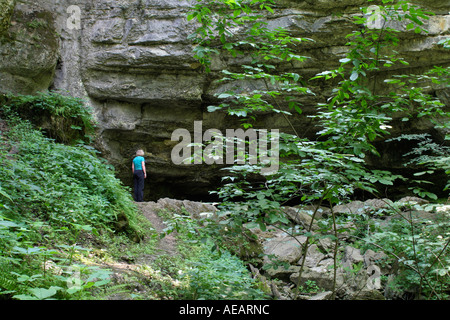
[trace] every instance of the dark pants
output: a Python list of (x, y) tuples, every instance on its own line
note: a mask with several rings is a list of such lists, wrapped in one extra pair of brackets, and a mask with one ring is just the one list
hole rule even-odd
[(134, 187), (134, 200), (137, 202), (143, 202), (144, 179), (144, 174), (143, 170), (135, 170), (133, 175)]

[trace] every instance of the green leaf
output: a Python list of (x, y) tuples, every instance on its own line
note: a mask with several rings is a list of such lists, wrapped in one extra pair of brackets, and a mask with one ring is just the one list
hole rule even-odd
[(265, 6), (265, 9), (273, 14), (274, 12), (272, 8), (268, 6)]
[(212, 106), (208, 106), (207, 109), (208, 112), (214, 112), (218, 110), (221, 110), (222, 108), (221, 106), (217, 106), (211, 105)]
[(259, 222), (259, 226), (260, 230), (264, 232), (265, 230), (266, 232), (266, 226), (263, 222)]
[(234, 95), (229, 93), (222, 93), (218, 95), (219, 100), (220, 99), (223, 99), (231, 97), (235, 96)]
[(107, 284), (111, 282), (111, 280), (109, 279), (104, 279), (106, 280), (96, 281), (94, 284), (95, 287), (99, 287)]
[(350, 80), (353, 81), (357, 80), (359, 76), (359, 74), (355, 71), (353, 71), (350, 77)]
[(381, 184), (388, 185), (393, 185), (393, 182), (389, 180), (385, 179), (379, 179), (379, 181)]
[(11, 201), (13, 201), (11, 197), (3, 190), (2, 189), (0, 185), (0, 195), (6, 198)]
[(20, 300), (38, 300), (38, 298), (34, 296), (21, 294), (22, 295), (14, 295), (13, 298)]
[(67, 293), (72, 294), (73, 294), (82, 290), (84, 289), (80, 286), (73, 286), (71, 287), (68, 289), (67, 288)]
[(225, 43), (223, 47), (228, 50), (232, 50), (234, 46), (233, 45), (232, 43)]
[(187, 15), (187, 20), (190, 21), (196, 17), (197, 16), (197, 12), (194, 12)]
[(41, 300), (43, 300), (53, 296), (57, 293), (57, 290), (54, 288), (52, 287), (48, 289), (42, 288), (32, 288), (28, 290), (38, 299)]

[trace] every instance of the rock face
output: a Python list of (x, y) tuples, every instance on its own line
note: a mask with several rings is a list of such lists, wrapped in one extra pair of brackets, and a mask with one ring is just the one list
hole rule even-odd
[[(94, 109), (99, 129), (98, 147), (115, 166), (124, 182), (130, 184), (130, 161), (137, 147), (146, 151), (150, 176), (145, 190), (151, 194), (150, 199), (156, 199), (161, 196), (188, 197), (203, 196), (220, 178), (217, 167), (204, 165), (174, 166), (170, 157), (175, 142), (171, 141), (171, 133), (180, 127), (192, 131), (195, 121), (203, 121), (203, 130), (210, 128), (224, 129), (237, 127), (236, 123), (221, 113), (208, 113), (205, 108), (214, 101), (214, 93), (220, 89), (215, 73), (206, 76), (192, 57), (192, 46), (187, 37), (195, 30), (195, 24), (184, 19), (192, 1), (176, 0), (142, 0), (60, 1), (2, 0), (0, 32), (2, 37), (0, 69), (0, 91), (27, 94), (48, 89), (57, 89), (82, 98)], [(284, 26), (298, 36), (313, 38), (315, 42), (307, 46), (302, 54), (312, 57), (306, 63), (294, 65), (295, 71), (307, 77), (334, 67), (345, 52), (346, 35), (356, 27), (348, 18), (367, 2), (360, 0), (338, 0), (302, 1), (282, 0), (274, 15), (268, 19), (270, 27)], [(426, 23), (427, 35), (406, 34), (398, 49), (411, 64), (405, 72), (421, 71), (433, 65), (449, 65), (450, 51), (441, 49), (435, 44), (449, 34), (450, 18), (450, 5), (444, 1), (423, 1), (418, 2), (437, 14)], [(288, 130), (288, 124), (272, 116), (259, 118), (257, 128)], [(325, 99), (331, 88), (323, 87), (316, 98), (303, 101), (305, 115), (312, 113), (317, 101)], [(305, 116), (294, 123), (299, 131), (314, 133), (309, 118)], [(450, 92), (437, 90), (436, 94), (449, 105)], [(418, 124), (419, 128), (399, 128), (404, 132), (409, 130), (430, 131), (428, 125)], [(213, 65), (213, 71), (228, 63), (224, 58)], [(397, 162), (389, 158), (381, 159), (391, 166)]]
[(7, 0), (9, 1), (0, 1), (1, 16), (0, 17), (0, 35), (1, 39), (0, 52), (1, 59), (0, 66), (0, 92), (4, 93), (9, 92), (29, 94), (48, 89), (52, 83), (59, 53), (59, 38), (54, 28), (55, 17), (50, 11), (42, 9), (38, 4), (23, 3)]

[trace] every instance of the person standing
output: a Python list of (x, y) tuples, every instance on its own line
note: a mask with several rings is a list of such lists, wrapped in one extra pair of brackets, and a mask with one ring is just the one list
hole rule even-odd
[(137, 202), (143, 202), (144, 179), (147, 177), (145, 163), (144, 154), (144, 150), (137, 150), (136, 155), (132, 162), (132, 168), (134, 187), (134, 200)]

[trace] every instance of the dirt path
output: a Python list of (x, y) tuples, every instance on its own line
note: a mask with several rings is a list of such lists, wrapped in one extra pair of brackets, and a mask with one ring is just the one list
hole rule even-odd
[[(112, 263), (107, 263), (102, 265), (113, 270), (113, 278), (116, 284), (127, 284), (128, 288), (126, 293), (120, 293), (109, 296), (108, 299), (115, 300), (129, 299), (129, 291), (146, 299), (164, 299), (168, 297), (160, 296), (161, 290), (159, 281), (168, 281), (167, 279), (163, 280), (156, 279), (161, 276), (168, 277), (169, 282), (172, 275), (164, 273), (164, 270), (156, 270), (156, 274), (153, 269), (161, 267), (157, 259), (161, 257), (173, 257), (179, 254), (177, 246), (177, 232), (173, 232), (159, 239), (151, 253), (129, 258), (125, 254), (125, 259), (121, 259)], [(167, 226), (163, 219), (158, 215), (161, 211), (166, 212), (170, 215), (172, 213), (188, 212), (193, 217), (199, 217), (202, 213), (209, 212), (214, 212), (216, 209), (213, 205), (185, 200), (176, 200), (167, 198), (163, 198), (155, 202), (149, 202), (135, 203), (138, 209), (146, 219), (148, 219), (155, 230), (156, 235), (163, 233)], [(142, 268), (142, 266), (148, 266), (148, 268)]]
[[(150, 202), (142, 202), (137, 204), (137, 206), (142, 213), (151, 223), (155, 230), (158, 234), (162, 233), (165, 228), (167, 227), (164, 222), (162, 218), (158, 216), (157, 212), (157, 208)], [(156, 250), (157, 251), (157, 255), (162, 254), (174, 255), (177, 253), (176, 244), (176, 238), (174, 233), (170, 233), (163, 238), (159, 240)]]
[[(175, 232), (159, 239), (152, 254), (146, 254), (136, 257), (129, 261), (126, 260), (103, 264), (103, 266), (113, 270), (113, 277), (115, 284), (126, 284), (129, 286), (128, 291), (145, 299), (158, 299), (165, 298), (158, 295), (159, 290), (159, 286), (158, 282), (152, 282), (153, 275), (141, 267), (147, 265), (151, 266), (155, 260), (162, 256), (174, 256), (178, 254), (176, 236)], [(154, 202), (141, 202), (136, 204), (141, 213), (150, 221), (157, 235), (161, 234), (167, 226), (161, 217), (157, 214), (160, 209), (156, 206)], [(119, 293), (110, 295), (107, 300), (130, 300), (128, 293)]]
[[(155, 202), (146, 202), (136, 203), (138, 208), (147, 219), (151, 222), (157, 233), (162, 233), (165, 228), (167, 227), (162, 218), (158, 214), (158, 212), (163, 211), (174, 213), (180, 213), (184, 211), (191, 215), (192, 218), (199, 217), (203, 213), (209, 213), (214, 212), (217, 210), (214, 205), (205, 203), (186, 200), (179, 200), (166, 198), (162, 198)], [(160, 239), (156, 249), (157, 253), (154, 256), (165, 254), (172, 256), (177, 254), (177, 236), (176, 232), (173, 232)]]

